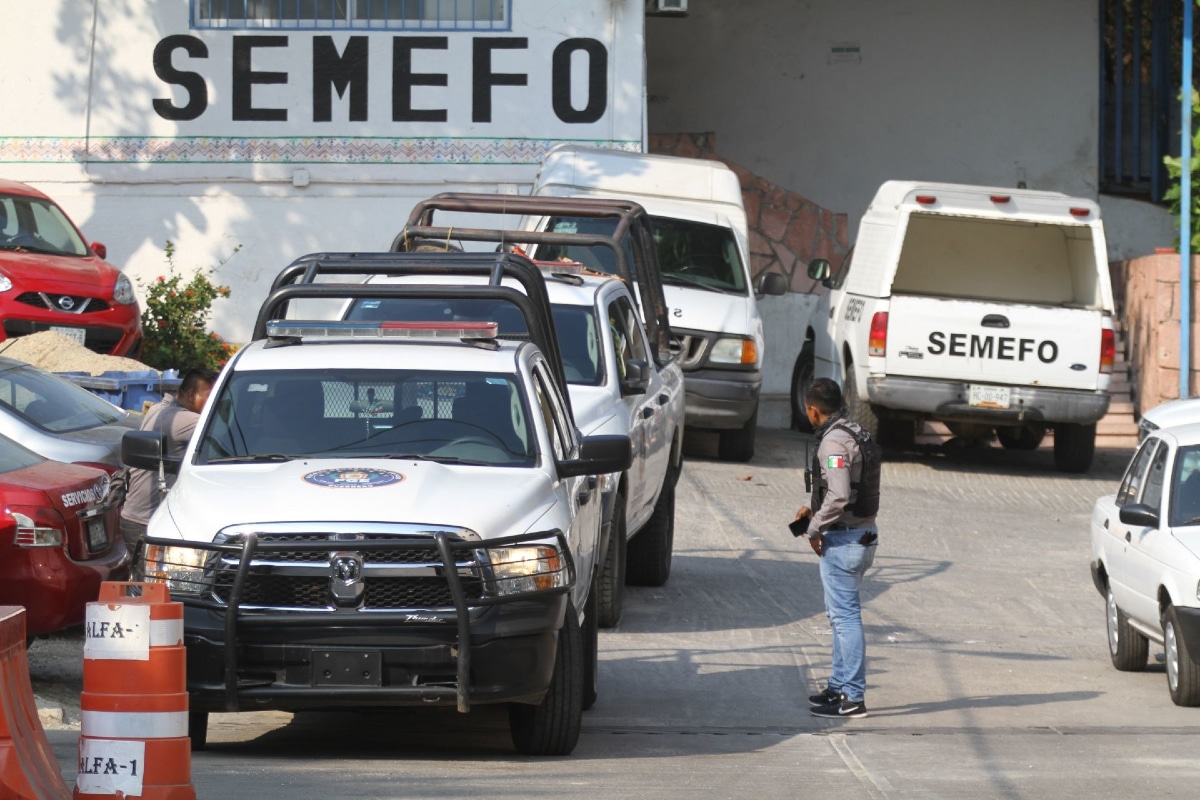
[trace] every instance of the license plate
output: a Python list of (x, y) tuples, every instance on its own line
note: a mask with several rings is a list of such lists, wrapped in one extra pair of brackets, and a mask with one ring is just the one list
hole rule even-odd
[(373, 686), (377, 687), (382, 685), (382, 660), (380, 651), (344, 651), (312, 650), (313, 684), (319, 686)]
[(971, 384), (968, 388), (968, 395), (969, 405), (978, 407), (1004, 409), (1009, 409), (1011, 400), (1011, 389), (1006, 387)]
[(48, 330), (65, 336), (73, 340), (80, 345), (85, 345), (86, 334), (86, 330), (81, 328), (52, 326)]
[(108, 537), (104, 519), (103, 517), (95, 517), (87, 521), (88, 544), (91, 551), (95, 552), (103, 550), (108, 545)]

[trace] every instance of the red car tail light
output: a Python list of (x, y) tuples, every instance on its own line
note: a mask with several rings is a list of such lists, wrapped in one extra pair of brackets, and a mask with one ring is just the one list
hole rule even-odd
[(1105, 328), (1101, 330), (1100, 371), (1101, 374), (1111, 374), (1114, 368), (1115, 354), (1115, 335), (1112, 329)]
[(62, 547), (66, 539), (65, 523), (54, 510), (34, 507), (10, 507), (5, 510), (15, 523), (16, 530), (14, 542), (18, 547), (30, 548), (45, 547)]
[(872, 357), (882, 357), (886, 355), (888, 312), (881, 311), (874, 314), (872, 320), (869, 333), (868, 355)]

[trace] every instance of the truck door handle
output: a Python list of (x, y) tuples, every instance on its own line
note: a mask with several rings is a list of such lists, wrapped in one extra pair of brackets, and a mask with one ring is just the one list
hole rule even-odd
[(1127, 531), (1125, 534), (1125, 539), (1126, 543), (1131, 542), (1131, 532)]
[(580, 489), (577, 495), (577, 501), (580, 506), (586, 505), (590, 501), (593, 491), (598, 484), (598, 479), (594, 476), (588, 476), (585, 484), (585, 488)]
[(1108, 528), (1109, 530), (1109, 521), (1110, 520), (1106, 519), (1105, 520), (1102, 527), (1107, 530)]
[(647, 419), (653, 416), (655, 412), (654, 408), (650, 406), (643, 407), (642, 414), (641, 414), (643, 418)]
[(1010, 328), (1010, 322), (1006, 316), (999, 314), (988, 314), (982, 319), (981, 324), (983, 327), (1002, 328)]

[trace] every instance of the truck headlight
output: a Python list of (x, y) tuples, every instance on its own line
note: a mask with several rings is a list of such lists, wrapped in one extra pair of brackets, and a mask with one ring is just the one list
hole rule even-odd
[(208, 552), (199, 548), (147, 545), (142, 550), (142, 573), (146, 582), (165, 583), (172, 594), (198, 596), (205, 587), (204, 570)]
[(487, 550), (492, 572), (495, 593), (500, 596), (549, 590), (567, 586), (567, 571), (566, 566), (557, 548), (551, 545), (529, 545), (492, 548)]
[(713, 345), (708, 358), (709, 363), (752, 366), (758, 364), (758, 356), (757, 347), (753, 339), (724, 337), (718, 339)]

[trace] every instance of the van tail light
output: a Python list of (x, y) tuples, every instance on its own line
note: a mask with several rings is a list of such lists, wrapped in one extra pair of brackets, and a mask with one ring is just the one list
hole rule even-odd
[(870, 327), (868, 349), (868, 355), (872, 357), (884, 357), (886, 352), (888, 312), (883, 311), (874, 313)]
[(1106, 328), (1101, 330), (1100, 366), (1100, 374), (1111, 374), (1114, 368), (1115, 354), (1115, 339), (1114, 332), (1111, 328)]
[(7, 514), (15, 524), (15, 534), (14, 543), (17, 547), (33, 548), (62, 547), (66, 538), (65, 524), (60, 516), (54, 510), (34, 507), (11, 506), (6, 509)]

